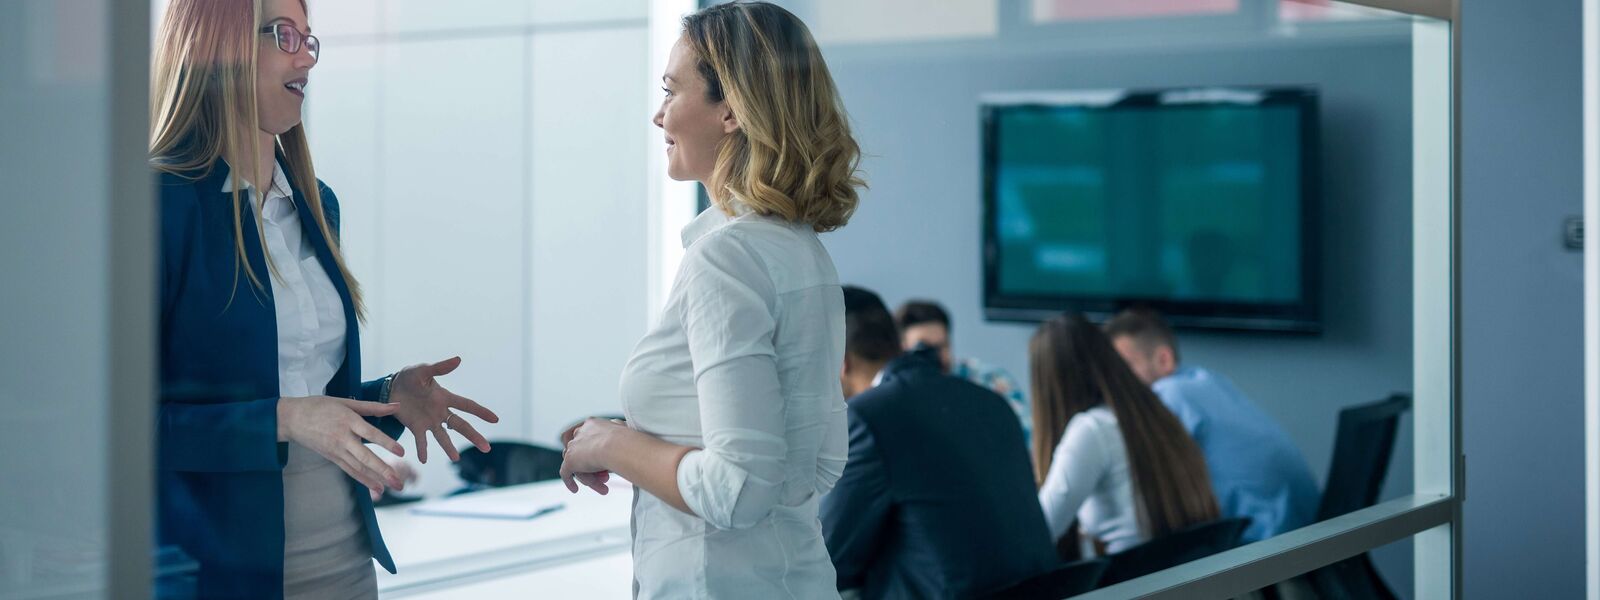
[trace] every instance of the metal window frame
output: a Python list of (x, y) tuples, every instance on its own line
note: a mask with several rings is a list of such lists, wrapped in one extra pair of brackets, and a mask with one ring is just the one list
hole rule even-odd
[[(1600, 600), (1600, 244), (1585, 239), (1584, 252), (1585, 424), (1585, 552), (1587, 556), (1585, 572), (1585, 596), (1591, 600)], [(1600, 214), (1600, 0), (1584, 0), (1582, 21), (1583, 51), (1583, 163), (1584, 175), (1583, 194), (1585, 238), (1596, 229)]]
[(109, 266), (110, 289), (117, 291), (109, 314), (110, 391), (107, 400), (107, 530), (106, 598), (149, 599), (153, 591), (155, 488), (155, 431), (157, 403), (157, 251), (158, 227), (154, 180), (148, 165), (150, 63), (152, 30), (151, 0), (109, 0), (103, 4), (108, 31), (106, 66), (109, 92), (102, 108), (110, 116), (106, 150), (111, 158), (108, 170), (110, 223)]

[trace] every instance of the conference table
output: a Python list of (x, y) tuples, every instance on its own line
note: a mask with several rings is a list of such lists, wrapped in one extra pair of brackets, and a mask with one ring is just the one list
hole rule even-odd
[[(379, 597), (436, 600), (448, 598), (474, 598), (478, 599), (546, 597), (631, 598), (632, 579), (629, 522), (633, 489), (627, 482), (613, 476), (610, 493), (603, 497), (587, 489), (571, 495), (559, 480), (482, 491), (456, 498), (377, 508), (377, 518), (397, 568), (397, 575), (378, 568)], [(474, 512), (484, 507), (514, 509), (523, 506), (547, 509), (536, 516), (490, 516)], [(448, 507), (461, 506), (460, 499), (469, 497), (477, 508), (457, 514), (427, 514)]]

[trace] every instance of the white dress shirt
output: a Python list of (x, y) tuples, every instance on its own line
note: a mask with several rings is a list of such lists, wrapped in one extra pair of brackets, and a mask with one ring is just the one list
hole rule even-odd
[(694, 516), (678, 511), (647, 492), (636, 489), (633, 514), (635, 594), (641, 598), (837, 598), (836, 576), (821, 535), (817, 501), (839, 479), (848, 456), (846, 411), (838, 376), (844, 353), (843, 297), (833, 262), (811, 227), (747, 213), (731, 219), (711, 207), (682, 230), (686, 252), (659, 323), (638, 344), (622, 373), (620, 391), (629, 426), (672, 443), (700, 448), (687, 454), (676, 471), (678, 488)]
[[(259, 274), (270, 281), (278, 338), (278, 382), (280, 397), (320, 396), (345, 360), (346, 324), (343, 301), (308, 240), (292, 197), (291, 187), (280, 165), (274, 165), (273, 182), (264, 199), (247, 183), (243, 191), (262, 214), (261, 236), (276, 273)], [(376, 596), (375, 575), (367, 540), (347, 476), (331, 461), (295, 443), (289, 443), (288, 461), (283, 470), (285, 552), (284, 556), (285, 598), (368, 598)], [(232, 191), (232, 176), (224, 184), (223, 192)]]
[(1108, 552), (1117, 552), (1145, 541), (1146, 535), (1140, 530), (1133, 495), (1126, 447), (1114, 413), (1106, 406), (1100, 405), (1075, 415), (1069, 420), (1062, 439), (1053, 453), (1050, 468), (1038, 493), (1039, 499), (1052, 540), (1059, 539), (1076, 518), (1084, 543), (1084, 557), (1095, 556), (1089, 540), (1098, 539), (1104, 543)]

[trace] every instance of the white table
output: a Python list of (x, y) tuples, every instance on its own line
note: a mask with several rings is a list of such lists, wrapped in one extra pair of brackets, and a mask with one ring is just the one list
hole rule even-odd
[(587, 489), (571, 495), (559, 480), (477, 492), (481, 495), (539, 503), (558, 499), (565, 503), (562, 509), (530, 519), (511, 520), (412, 514), (412, 504), (380, 508), (376, 516), (399, 573), (392, 575), (378, 568), (378, 586), (382, 598), (610, 597), (627, 598), (631, 593), (631, 575), (629, 521), (633, 488), (614, 476), (610, 494), (603, 497)]
[(610, 554), (548, 568), (472, 582), (454, 587), (406, 596), (407, 600), (475, 600), (565, 598), (630, 600), (632, 596), (631, 567), (631, 554), (625, 552)]

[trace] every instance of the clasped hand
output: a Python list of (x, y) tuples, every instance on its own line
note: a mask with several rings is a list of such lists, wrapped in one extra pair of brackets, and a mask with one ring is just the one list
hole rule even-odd
[(620, 421), (609, 419), (589, 418), (565, 431), (561, 436), (564, 458), (559, 474), (570, 492), (579, 492), (579, 483), (603, 495), (608, 494), (610, 473), (605, 464), (605, 453), (608, 439), (630, 429)]

